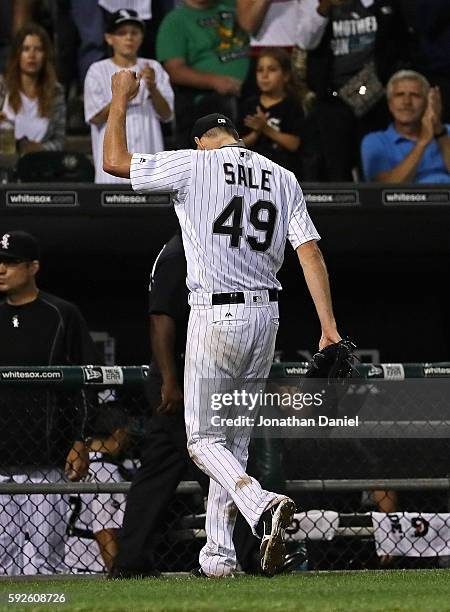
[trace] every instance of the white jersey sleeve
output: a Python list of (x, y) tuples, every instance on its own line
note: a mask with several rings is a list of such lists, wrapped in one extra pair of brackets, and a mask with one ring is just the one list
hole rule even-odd
[(159, 153), (152, 155), (136, 153), (132, 156), (130, 171), (130, 177), (133, 190), (140, 192), (153, 191), (173, 191), (177, 193), (176, 199), (176, 203), (180, 203), (184, 200), (190, 185), (192, 173), (192, 155), (195, 151), (187, 150), (181, 150), (177, 151), (168, 151)]
[(104, 79), (101, 73), (102, 69), (99, 65), (102, 62), (96, 62), (90, 66), (86, 76), (84, 87), (84, 98), (85, 120), (87, 123), (106, 106), (111, 102), (112, 95), (110, 89), (106, 90), (104, 86)]
[(291, 216), (289, 221), (287, 237), (295, 251), (300, 245), (312, 240), (320, 240), (320, 236), (315, 227), (308, 213), (304, 196), (300, 187), (297, 182), (297, 186), (294, 195), (295, 200), (294, 203)]

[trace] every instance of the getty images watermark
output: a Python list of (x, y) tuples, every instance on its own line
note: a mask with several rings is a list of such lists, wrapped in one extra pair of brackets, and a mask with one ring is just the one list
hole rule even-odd
[[(355, 428), (360, 426), (358, 415), (352, 416), (333, 417), (319, 412), (324, 408), (328, 400), (327, 390), (311, 392), (287, 391), (270, 392), (260, 389), (256, 391), (248, 391), (244, 389), (236, 389), (232, 391), (212, 393), (210, 399), (210, 408), (212, 412), (209, 423), (214, 427), (261, 428), (299, 428), (334, 427)], [(277, 409), (278, 414), (276, 416), (272, 414), (272, 409)], [(301, 411), (309, 416), (299, 416)]]
[(268, 438), (327, 438), (331, 437), (350, 438), (450, 438), (450, 377), (406, 379), (386, 379), (356, 378), (336, 381), (287, 377), (267, 380), (203, 379), (199, 389), (198, 401), (203, 408), (200, 412), (200, 426), (206, 436), (225, 436), (226, 440), (233, 439), (240, 434)]

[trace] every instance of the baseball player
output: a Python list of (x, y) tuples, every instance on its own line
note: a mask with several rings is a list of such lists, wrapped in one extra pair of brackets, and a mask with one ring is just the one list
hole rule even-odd
[(102, 153), (105, 124), (109, 110), (111, 98), (110, 82), (112, 74), (125, 67), (135, 70), (140, 75), (140, 86), (127, 104), (127, 134), (128, 142), (132, 150), (139, 150), (151, 153), (164, 150), (164, 146), (160, 120), (166, 122), (172, 119), (174, 95), (169, 82), (169, 76), (158, 61), (138, 57), (137, 53), (144, 37), (144, 23), (136, 11), (122, 9), (109, 16), (105, 38), (113, 51), (112, 57), (93, 63), (87, 73), (84, 88), (85, 120), (91, 125), (91, 135), (96, 183), (123, 183), (129, 182), (104, 173), (102, 166)]
[(302, 192), (293, 174), (262, 156), (246, 149), (239, 140), (233, 124), (226, 116), (215, 114), (203, 117), (194, 124), (192, 135), (198, 150), (171, 151), (150, 155), (128, 153), (125, 126), (127, 100), (134, 95), (138, 85), (137, 76), (130, 71), (123, 71), (112, 76), (112, 101), (104, 141), (104, 170), (118, 176), (131, 178), (133, 190), (173, 190), (175, 199), (175, 209), (180, 223), (187, 262), (187, 281), (191, 310), (188, 328), (185, 364), (185, 416), (189, 451), (192, 458), (210, 477), (206, 525), (207, 541), (200, 554), (200, 575), (219, 577), (231, 575), (237, 565), (232, 536), (237, 510), (243, 515), (255, 534), (261, 537), (261, 566), (265, 574), (272, 575), (280, 569), (284, 560), (283, 531), (290, 524), (295, 508), (294, 502), (285, 496), (262, 489), (259, 483), (245, 473), (251, 427), (229, 430), (225, 427), (211, 429), (205, 415), (209, 414), (209, 398), (204, 392), (241, 379), (249, 381), (267, 378), (272, 362), (278, 325), (278, 292), (282, 288), (275, 275), (282, 264), (287, 237), (297, 253), (323, 329), (319, 348), (340, 340), (333, 313), (328, 278), (324, 261), (316, 242), (319, 236), (308, 214)]

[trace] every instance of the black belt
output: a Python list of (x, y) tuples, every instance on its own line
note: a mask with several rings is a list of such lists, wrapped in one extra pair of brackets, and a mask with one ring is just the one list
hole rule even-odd
[[(234, 304), (245, 303), (245, 297), (243, 292), (233, 292), (231, 293), (218, 293), (212, 295), (212, 305), (217, 305)], [(268, 292), (269, 301), (278, 301), (278, 290), (273, 289), (269, 289)], [(252, 299), (255, 302), (259, 302), (262, 300), (255, 294)]]

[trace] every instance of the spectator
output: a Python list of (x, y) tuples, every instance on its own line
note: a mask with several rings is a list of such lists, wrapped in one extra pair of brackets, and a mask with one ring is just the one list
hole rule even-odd
[(154, 58), (156, 55), (156, 34), (163, 16), (169, 9), (164, 6), (161, 0), (98, 0), (98, 4), (103, 10), (106, 23), (109, 21), (111, 14), (122, 9), (133, 10), (137, 12), (144, 21), (145, 29), (143, 42), (139, 51), (140, 55), (146, 58)]
[[(75, 305), (39, 290), (35, 280), (40, 266), (39, 248), (35, 238), (26, 232), (12, 231), (3, 234), (0, 240), (0, 291), (6, 296), (0, 303), (0, 366), (54, 366), (94, 363), (98, 361), (97, 353), (84, 320)], [(3, 388), (0, 397), (0, 425), (2, 432), (0, 443), (0, 478), (1, 482), (36, 483), (60, 482), (64, 480), (64, 456), (66, 476), (71, 480), (78, 480), (86, 475), (88, 467), (87, 449), (83, 440), (86, 415), (86, 401), (77, 393), (65, 393), (63, 398), (47, 389)], [(66, 497), (58, 494), (1, 495), (2, 518), (0, 536), (0, 572), (11, 575), (21, 574), (25, 565), (31, 565), (36, 573), (50, 574), (64, 571), (64, 538), (67, 503)], [(31, 558), (28, 563), (22, 550), (28, 538), (27, 546), (31, 551)]]
[(395, 0), (384, 0), (380, 3), (373, 0), (302, 0), (299, 7), (298, 36), (298, 46), (308, 51), (307, 77), (309, 86), (317, 95), (315, 111), (315, 134), (311, 137), (319, 144), (316, 153), (316, 176), (309, 176), (308, 180), (348, 181), (353, 179), (353, 169), (358, 167), (359, 142), (364, 134), (387, 125), (388, 119), (382, 85), (396, 69), (402, 68), (409, 59), (408, 32), (401, 12)]
[(65, 105), (63, 89), (56, 79), (51, 42), (45, 30), (36, 24), (29, 24), (20, 30), (14, 39), (4, 79), (0, 85), (0, 89), (4, 88), (6, 96), (0, 116), (14, 122), (16, 139), (19, 153), (23, 154), (28, 152), (62, 150), (64, 146), (65, 130)]
[(144, 37), (139, 51), (139, 55), (146, 58), (155, 58), (155, 45), (156, 33), (163, 16), (170, 8), (160, 1), (142, 0), (54, 0), (54, 9), (53, 14), (55, 21), (54, 25), (58, 52), (58, 72), (67, 90), (77, 78), (81, 90), (85, 80), (87, 72), (91, 64), (104, 58), (107, 53), (104, 36), (105, 26), (109, 23), (112, 14), (120, 10), (135, 10), (144, 22)]
[(293, 90), (290, 67), (290, 57), (286, 51), (274, 47), (262, 51), (257, 59), (256, 74), (259, 95), (244, 101), (241, 106), (241, 124), (238, 129), (246, 146), (265, 156), (292, 171), (298, 175), (300, 167), (300, 156), (298, 151), (301, 144), (302, 114)]
[(236, 121), (238, 110), (238, 97), (249, 67), (247, 35), (236, 26), (235, 3), (229, 0), (185, 0), (182, 4), (166, 15), (161, 24), (157, 37), (157, 56), (168, 72), (175, 89), (176, 143), (179, 148), (188, 148), (192, 146), (190, 135), (192, 123), (201, 116), (214, 112), (220, 112)]
[(164, 146), (160, 120), (168, 121), (172, 118), (173, 106), (173, 92), (169, 82), (169, 77), (160, 64), (154, 60), (145, 60), (137, 56), (137, 52), (142, 42), (144, 29), (143, 22), (135, 11), (121, 10), (111, 16), (105, 37), (108, 44), (112, 47), (113, 57), (93, 64), (86, 75), (84, 98), (85, 110), (85, 119), (91, 126), (93, 158), (96, 171), (95, 183), (129, 183), (129, 180), (114, 177), (104, 172), (102, 165), (104, 133), (111, 100), (111, 75), (124, 68), (133, 70), (141, 76), (141, 82), (138, 94), (128, 103), (127, 118), (127, 133), (131, 150), (140, 150), (150, 153), (154, 153), (164, 150)]
[(392, 76), (387, 86), (387, 94), (389, 109), (395, 121), (386, 130), (370, 133), (363, 139), (361, 151), (365, 180), (393, 183), (409, 182), (426, 183), (450, 183), (450, 146), (449, 125), (443, 124), (441, 119), (442, 107), (439, 87), (431, 88), (425, 77), (414, 71), (398, 71)]
[(253, 95), (257, 90), (255, 78), (256, 74), (256, 59), (261, 51), (267, 48), (283, 48), (292, 55), (291, 69), (299, 100), (307, 94), (304, 82), (304, 75), (299, 73), (298, 66), (305, 62), (303, 54), (296, 46), (298, 17), (300, 0), (284, 0), (276, 2), (272, 0), (237, 0), (237, 14), (238, 22), (242, 29), (251, 35), (250, 44), (251, 66), (247, 80), (244, 86), (244, 95)]
[(187, 326), (189, 311), (186, 281), (186, 262), (180, 233), (176, 234), (165, 246), (157, 258), (152, 273), (150, 297), (150, 335), (153, 357), (148, 379), (147, 394), (153, 414), (149, 423), (145, 447), (142, 454), (142, 464), (133, 481), (128, 495), (122, 531), (119, 542), (119, 552), (110, 577), (139, 577), (158, 574), (154, 553), (158, 531), (163, 517), (179, 483), (189, 472), (206, 488), (208, 480), (192, 462), (188, 455), (183, 410), (183, 397), (182, 386)]
[(53, 0), (55, 25), (58, 65), (58, 73), (64, 85), (69, 102), (68, 125), (71, 132), (80, 133), (89, 130), (84, 121), (82, 92), (87, 72), (91, 64), (107, 57), (107, 48), (104, 35), (106, 26), (109, 22), (112, 14), (118, 10), (136, 10), (144, 22), (144, 34), (138, 55), (147, 58), (154, 58), (156, 53), (155, 48), (156, 33), (163, 16), (170, 9), (158, 1), (144, 0), (78, 0)]

